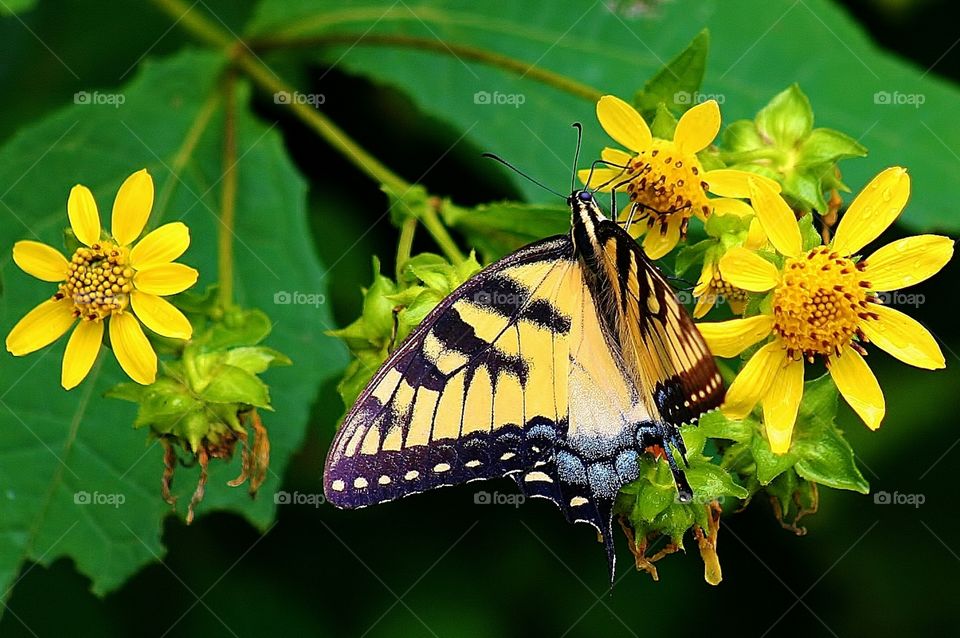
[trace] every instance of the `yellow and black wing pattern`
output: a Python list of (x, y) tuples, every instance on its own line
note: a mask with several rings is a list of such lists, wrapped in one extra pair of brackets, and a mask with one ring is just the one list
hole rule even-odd
[(532, 244), (483, 269), (443, 301), (384, 363), (345, 418), (327, 458), (323, 482), (327, 500), (340, 507), (355, 508), (388, 501), (430, 489), (480, 479), (511, 476), (528, 496), (547, 498), (557, 504), (569, 520), (591, 523), (602, 533), (613, 569), (612, 506), (621, 486), (637, 478), (639, 456), (651, 447), (664, 452), (673, 468), (681, 499), (691, 495), (672, 451), (684, 452), (678, 428), (723, 402), (723, 386), (707, 347), (665, 279), (628, 234), (603, 215), (589, 192), (577, 191), (568, 199), (572, 215), (572, 233)]

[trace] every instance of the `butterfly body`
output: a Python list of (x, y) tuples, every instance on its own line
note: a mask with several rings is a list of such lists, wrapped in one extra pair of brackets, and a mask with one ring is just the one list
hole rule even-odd
[(602, 534), (613, 569), (612, 507), (620, 488), (638, 477), (640, 455), (653, 446), (664, 451), (672, 467), (681, 499), (688, 500), (692, 494), (671, 450), (684, 451), (678, 428), (723, 402), (723, 386), (707, 347), (666, 281), (629, 234), (604, 215), (589, 191), (575, 191), (567, 200), (571, 210), (571, 233), (531, 244), (485, 268), (444, 300), (388, 359), (348, 413), (328, 456), (323, 483), (328, 501), (343, 508), (362, 507), (438, 487), (510, 475), (526, 495), (553, 500), (570, 521), (591, 523)]

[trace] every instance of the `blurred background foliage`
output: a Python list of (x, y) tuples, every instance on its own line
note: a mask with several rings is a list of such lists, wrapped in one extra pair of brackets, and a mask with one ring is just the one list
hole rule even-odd
[[(839, 416), (873, 490), (926, 495), (921, 508), (875, 504), (872, 497), (829, 491), (802, 539), (780, 528), (765, 502), (722, 522), (719, 550), (725, 581), (715, 589), (704, 584), (698, 556), (675, 556), (660, 564), (659, 584), (621, 564), (620, 581), (608, 592), (602, 551), (588, 528), (567, 526), (553, 506), (539, 501), (519, 507), (474, 505), (475, 485), (443, 490), (360, 512), (293, 504), (274, 510), (274, 491), (318, 494), (324, 456), (343, 408), (334, 386), (346, 359), (342, 346), (321, 332), (355, 319), (375, 254), (390, 273), (397, 239), (381, 190), (267, 95), (239, 86), (238, 298), (268, 311), (276, 322), (270, 344), (290, 353), (297, 367), (268, 373), (278, 413), (268, 415), (277, 471), (254, 502), (222, 485), (236, 467), (214, 474), (200, 518), (188, 528), (159, 500), (159, 453), (129, 427), (134, 409), (120, 402), (66, 424), (50, 416), (30, 420), (45, 445), (63, 445), (72, 422), (79, 438), (64, 483), (48, 494), (50, 476), (65, 472), (15, 418), (74, 410), (80, 395), (51, 390), (59, 357), (47, 356), (24, 382), (14, 381), (35, 362), (5, 360), (1, 369), (0, 570), (6, 590), (0, 632), (3, 636), (94, 635), (240, 636), (295, 632), (313, 635), (695, 635), (712, 632), (752, 635), (854, 635), (933, 631), (949, 623), (947, 599), (960, 563), (952, 532), (951, 471), (956, 470), (955, 392), (958, 384), (957, 263), (917, 290), (926, 300), (913, 314), (941, 338), (949, 368), (938, 374), (909, 371), (878, 352), (871, 359), (889, 403), (885, 426), (870, 434), (844, 406)], [(795, 80), (811, 98), (818, 122), (859, 138), (871, 155), (846, 162), (844, 179), (855, 191), (883, 166), (904, 164), (913, 176), (914, 196), (891, 239), (912, 230), (953, 232), (960, 228), (953, 190), (959, 162), (960, 130), (954, 124), (960, 69), (957, 27), (943, 17), (950, 3), (936, 0), (664, 1), (469, 3), (449, 2), (319, 3), (306, 0), (203, 0), (192, 7), (248, 39), (271, 68), (305, 94), (323, 94), (322, 111), (400, 176), (464, 206), (514, 198), (545, 203), (548, 197), (478, 156), (494, 150), (560, 190), (566, 189), (573, 144), (570, 121), (586, 124), (585, 157), (595, 156), (605, 138), (594, 121), (590, 89), (628, 97), (706, 25), (713, 38), (703, 91), (722, 95), (725, 122), (749, 116)], [(213, 243), (222, 167), (220, 132), (199, 137), (174, 184), (169, 174), (223, 62), (152, 4), (117, 0), (1, 0), (0, 5), (0, 145), (2, 330), (41, 295), (13, 270), (8, 248), (30, 228), (55, 240), (70, 185), (89, 184), (105, 212), (121, 177), (146, 165), (169, 194), (160, 213), (172, 219), (186, 211), (195, 241), (188, 255), (210, 282), (215, 278)], [(563, 75), (578, 83), (566, 92), (470, 60), (471, 48), (486, 48)], [(134, 495), (112, 518), (77, 512), (69, 497), (75, 488), (110, 490), (120, 482)], [(321, 308), (272, 305), (280, 290), (325, 293)], [(123, 94), (120, 108), (74, 105), (77, 91)], [(525, 95), (520, 107), (475, 103), (477, 91)], [(924, 94), (922, 106), (876, 103), (875, 93)], [(110, 365), (85, 391), (100, 393), (115, 380)], [(434, 43), (422, 51), (397, 46), (397, 36)], [(436, 250), (420, 232), (415, 249)], [(439, 38), (460, 53), (436, 50)], [(217, 109), (208, 130), (221, 131)], [(73, 471), (94, 483), (71, 482)], [(484, 488), (511, 490), (507, 481)]]

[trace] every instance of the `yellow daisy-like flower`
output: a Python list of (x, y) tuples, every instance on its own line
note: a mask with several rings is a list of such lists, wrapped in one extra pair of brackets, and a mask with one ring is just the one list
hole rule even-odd
[(878, 428), (885, 413), (884, 396), (877, 380), (864, 359), (863, 343), (871, 342), (906, 364), (926, 369), (944, 368), (944, 357), (933, 336), (921, 324), (897, 310), (881, 305), (875, 293), (897, 290), (924, 281), (942, 269), (953, 255), (953, 239), (934, 235), (913, 236), (890, 243), (863, 259), (853, 256), (887, 229), (899, 215), (909, 198), (910, 180), (904, 168), (894, 167), (879, 173), (852, 203), (839, 224), (831, 244), (803, 251), (797, 218), (784, 200), (762, 182), (751, 182), (751, 202), (772, 245), (785, 258), (782, 269), (746, 248), (733, 248), (722, 257), (720, 266), (726, 280), (739, 288), (757, 293), (772, 292), (769, 312), (741, 319), (697, 325), (716, 356), (733, 357), (760, 341), (772, 336), (747, 362), (730, 387), (722, 410), (731, 418), (745, 418), (759, 401), (771, 450), (781, 454), (788, 450), (803, 389), (804, 361), (822, 356), (842, 396), (872, 430)]
[[(723, 253), (719, 240), (715, 249), (708, 250), (698, 281), (693, 290), (696, 303), (692, 314), (695, 319), (700, 319), (714, 307), (725, 300), (734, 314), (742, 315), (745, 309), (749, 293), (733, 285), (725, 279), (720, 267), (720, 263)], [(747, 249), (756, 250), (768, 244), (767, 238), (758, 219), (754, 217), (750, 222), (746, 236), (739, 245)]]
[(132, 246), (144, 229), (153, 205), (154, 187), (151, 175), (144, 169), (129, 176), (120, 187), (112, 210), (112, 235), (102, 233), (97, 206), (89, 189), (81, 185), (73, 186), (67, 204), (68, 219), (75, 235), (82, 244), (69, 260), (54, 248), (36, 241), (18, 241), (13, 248), (13, 260), (25, 272), (43, 281), (59, 283), (57, 292), (26, 315), (15, 325), (6, 338), (6, 349), (16, 356), (26, 355), (54, 342), (79, 321), (69, 340), (63, 357), (61, 383), (65, 389), (72, 389), (86, 377), (99, 352), (105, 327), (108, 322), (111, 347), (124, 371), (136, 382), (149, 385), (156, 379), (157, 357), (140, 324), (165, 337), (189, 340), (193, 329), (184, 315), (162, 297), (182, 292), (196, 282), (199, 273), (193, 268), (173, 262), (185, 252), (190, 241), (188, 228), (180, 221), (158, 227)]
[[(636, 221), (645, 221), (639, 228), (640, 233), (647, 232), (642, 246), (649, 257), (657, 259), (669, 253), (686, 233), (688, 221), (694, 215), (704, 219), (714, 211), (743, 215), (751, 213), (747, 204), (736, 198), (748, 198), (747, 178), (760, 179), (779, 192), (779, 184), (773, 180), (750, 172), (728, 169), (705, 171), (696, 155), (712, 143), (719, 130), (721, 121), (719, 107), (715, 100), (706, 101), (691, 108), (680, 118), (672, 140), (654, 138), (645, 120), (632, 106), (615, 96), (607, 95), (600, 99), (596, 108), (600, 124), (611, 137), (633, 153), (611, 148), (603, 149), (602, 158), (611, 165), (625, 168), (605, 168), (579, 171), (580, 180), (591, 180), (587, 187), (599, 185), (602, 192), (625, 184), (630, 201), (628, 208)], [(707, 192), (720, 196), (709, 199)]]

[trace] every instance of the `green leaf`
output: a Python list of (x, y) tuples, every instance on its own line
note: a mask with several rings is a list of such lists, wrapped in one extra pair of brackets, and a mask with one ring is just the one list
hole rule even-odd
[(813, 120), (813, 111), (808, 97), (800, 89), (797, 84), (793, 84), (785, 90), (779, 93), (765, 106), (758, 113), (755, 119), (758, 131), (761, 135), (771, 139), (779, 146), (783, 148), (788, 148), (792, 147), (812, 130)]
[[(716, 240), (710, 239), (706, 239), (691, 245), (686, 245), (677, 252), (675, 264), (675, 276), (682, 276), (692, 267), (696, 265), (703, 265), (706, 254), (709, 250), (717, 245)], [(722, 217), (718, 215), (716, 217)]]
[(753, 437), (758, 425), (756, 421), (750, 418), (736, 420), (727, 418), (719, 409), (702, 416), (698, 423), (698, 428), (705, 436), (710, 438), (727, 439), (739, 442), (749, 441)]
[[(137, 406), (102, 396), (120, 381), (127, 381), (110, 352), (105, 350), (86, 381), (70, 393), (59, 388), (60, 364), (66, 338), (44, 351), (17, 359), (4, 352), (0, 373), (0, 453), (8, 461), (0, 465), (0, 481), (9, 497), (0, 501), (0, 581), (6, 589), (29, 560), (47, 565), (68, 556), (99, 594), (115, 589), (137, 569), (163, 555), (162, 530), (171, 509), (159, 496), (163, 449), (147, 440), (146, 431), (133, 429)], [(62, 247), (66, 199), (74, 183), (91, 187), (107, 227), (115, 190), (131, 172), (146, 166), (154, 177), (157, 195), (151, 225), (182, 219), (190, 228), (192, 244), (180, 261), (200, 269), (200, 290), (216, 277), (216, 249), (224, 148), (222, 103), (215, 97), (225, 60), (210, 53), (186, 52), (160, 62), (148, 62), (130, 83), (116, 90), (126, 97), (122, 109), (106, 105), (71, 105), (20, 131), (0, 149), (0, 181), (8, 191), (3, 200), (21, 221), (0, 225), (0, 277), (4, 282), (0, 316), (0, 331), (5, 335), (19, 318), (53, 291), (52, 285), (35, 280), (18, 270), (10, 260), (12, 243), (28, 237)], [(292, 454), (302, 444), (316, 387), (344, 364), (343, 347), (322, 332), (332, 322), (327, 307), (282, 302), (279, 292), (324, 293), (324, 283), (305, 219), (305, 184), (284, 152), (279, 133), (258, 122), (244, 107), (248, 91), (242, 84), (238, 90), (237, 145), (243, 155), (237, 169), (235, 295), (239, 304), (267, 308), (276, 326), (266, 345), (292, 354), (296, 367), (272, 369), (265, 374), (277, 414), (264, 415), (271, 441), (271, 472), (257, 500), (225, 483), (238, 475), (240, 458), (214, 463), (200, 514), (218, 510), (237, 512), (262, 530), (274, 520), (274, 492)], [(186, 508), (199, 470), (180, 468), (175, 486), (181, 512)], [(263, 335), (263, 313), (238, 316), (243, 341), (257, 341)], [(77, 493), (125, 496), (121, 507), (74, 501)], [(116, 392), (130, 399), (130, 385)]]
[(485, 263), (499, 258), (525, 245), (548, 236), (568, 233), (570, 225), (570, 212), (567, 206), (539, 205), (527, 205), (514, 202), (499, 202), (468, 209), (452, 206), (443, 207), (443, 215), (445, 223), (454, 227), (466, 237), (469, 244), (480, 252)]
[(0, 16), (18, 15), (31, 10), (36, 6), (38, 0), (4, 0), (0, 6)]
[[(955, 208), (955, 164), (948, 149), (960, 148), (960, 128), (951, 109), (931, 106), (960, 103), (960, 89), (930, 74), (920, 77), (914, 65), (882, 50), (848, 12), (831, 0), (806, 0), (801, 6), (782, 1), (677, 0), (657, 5), (655, 16), (638, 16), (601, 2), (588, 9), (571, 0), (533, 0), (521, 3), (464, 3), (453, 0), (435, 0), (426, 12), (395, 5), (388, 1), (326, 4), (308, 0), (261, 0), (247, 33), (289, 39), (330, 36), (341, 41), (308, 49), (322, 63), (372, 78), (406, 93), (419, 109), (453, 126), (452, 143), (461, 131), (476, 148), (495, 152), (558, 190), (568, 184), (570, 173), (557, 159), (572, 158), (574, 141), (568, 126), (575, 121), (584, 122), (583, 166), (612, 142), (594, 121), (594, 99), (607, 92), (626, 97), (661, 69), (664, 61), (685, 48), (705, 25), (710, 31), (710, 63), (703, 80), (704, 91), (721, 97), (724, 122), (752, 119), (768, 98), (783, 89), (785, 68), (801, 82), (814, 107), (819, 125), (842, 131), (871, 150), (870, 158), (844, 166), (844, 176), (856, 191), (887, 165), (908, 166), (915, 184), (910, 204), (897, 222), (916, 230), (960, 231), (960, 216), (941, 213)], [(450, 54), (374, 43), (363, 35), (412, 37), (480, 47), (559, 74), (593, 88), (594, 95), (574, 94), (517, 73)], [(504, 169), (502, 174), (534, 203), (550, 200), (542, 190)], [(523, 95), (522, 105), (474, 99), (484, 94)], [(924, 95), (923, 105), (900, 98)], [(578, 16), (576, 29), (569, 31), (573, 15)]]
[(650, 118), (657, 113), (658, 107), (662, 104), (678, 113), (684, 112), (699, 101), (699, 93), (706, 69), (706, 60), (710, 45), (710, 38), (708, 29), (703, 29), (689, 44), (686, 48), (675, 57), (653, 76), (635, 96), (634, 101), (639, 111)]

